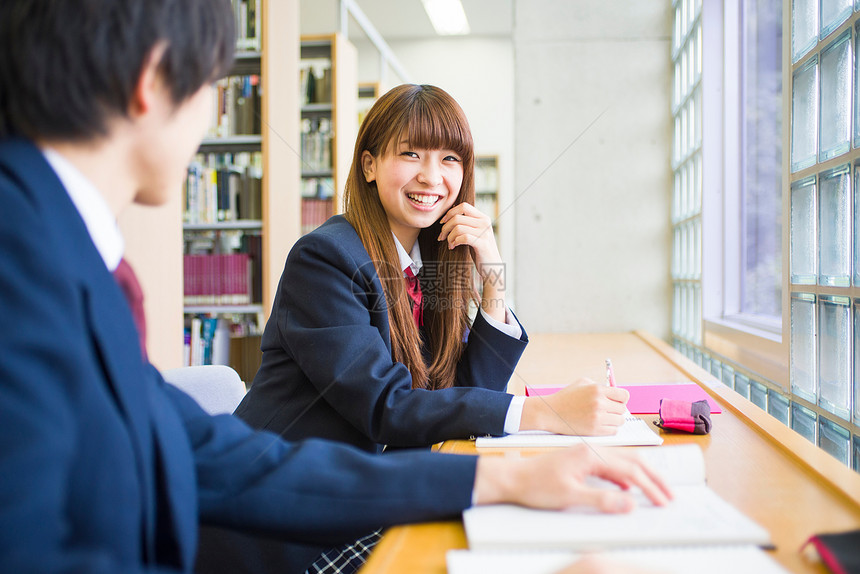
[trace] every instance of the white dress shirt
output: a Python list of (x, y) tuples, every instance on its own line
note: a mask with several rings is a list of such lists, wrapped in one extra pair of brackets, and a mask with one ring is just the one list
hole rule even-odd
[(124, 241), (115, 218), (102, 194), (76, 167), (59, 153), (46, 147), (42, 151), (46, 160), (57, 175), (84, 222), (92, 241), (103, 259), (109, 271), (113, 272), (119, 264), (124, 252)]

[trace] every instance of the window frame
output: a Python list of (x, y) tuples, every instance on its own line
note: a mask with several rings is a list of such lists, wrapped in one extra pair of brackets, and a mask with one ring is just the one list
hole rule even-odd
[[(741, 69), (741, 3), (737, 0), (727, 0), (721, 3), (703, 3), (704, 48), (703, 81), (703, 121), (704, 125), (703, 158), (706, 171), (703, 195), (703, 270), (702, 283), (703, 305), (703, 346), (777, 384), (787, 391), (789, 387), (790, 321), (789, 313), (788, 240), (789, 229), (787, 195), (789, 175), (790, 130), (784, 127), (790, 125), (790, 66), (783, 66), (782, 112), (783, 116), (781, 201), (782, 209), (781, 322), (741, 313), (741, 198), (742, 164), (739, 153), (741, 139), (741, 89), (739, 73)], [(784, 31), (782, 37), (782, 62), (788, 62), (791, 34)], [(790, 3), (783, 2), (783, 28), (790, 20)], [(727, 73), (732, 62), (736, 74)]]

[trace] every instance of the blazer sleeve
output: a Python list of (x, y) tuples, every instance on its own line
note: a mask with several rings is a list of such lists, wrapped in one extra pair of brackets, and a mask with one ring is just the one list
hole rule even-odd
[[(281, 342), (322, 397), (347, 420), (373, 441), (399, 447), (424, 446), (445, 440), (483, 434), (503, 435), (504, 421), (512, 396), (486, 388), (458, 387), (441, 390), (412, 389), (411, 372), (401, 363), (393, 361), (387, 342), (387, 316), (384, 294), (369, 260), (361, 267), (335, 238), (322, 234), (311, 234), (300, 240), (288, 258), (274, 312)], [(472, 352), (477, 356), (468, 362), (465, 372), (473, 374), (478, 367), (487, 367), (490, 352)]]
[(497, 391), (504, 392), (518, 362), (528, 342), (527, 334), (521, 324), (522, 334), (518, 340), (500, 331), (488, 323), (482, 313), (478, 312), (469, 333), (466, 347), (458, 365), (456, 385), (484, 388)]
[(165, 385), (184, 421), (191, 441), (197, 474), (201, 518), (204, 523), (280, 535), (296, 542), (335, 544), (363, 535), (376, 528), (396, 524), (454, 517), (470, 505), (475, 476), (476, 457), (437, 454), (424, 451), (400, 452), (382, 456), (365, 453), (348, 445), (315, 439), (288, 444), (275, 435), (264, 431), (253, 431), (239, 419), (230, 415), (211, 417), (202, 411), (193, 400), (178, 389)]

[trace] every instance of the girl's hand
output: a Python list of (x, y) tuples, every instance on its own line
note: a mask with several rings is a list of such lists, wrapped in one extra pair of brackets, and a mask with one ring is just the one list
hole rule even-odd
[(506, 323), (505, 282), (505, 268), (498, 249), (492, 227), (492, 220), (471, 204), (462, 203), (451, 208), (441, 219), (442, 230), (439, 236), (439, 241), (447, 240), (449, 249), (462, 245), (468, 245), (471, 249), (474, 261), (483, 285), (481, 307), (485, 313), (500, 323)]
[(474, 260), (479, 274), (483, 282), (496, 278), (503, 263), (496, 242), (492, 227), (491, 219), (472, 205), (467, 203), (461, 203), (453, 207), (441, 218), (442, 230), (438, 238), (439, 241), (447, 240), (449, 249), (462, 245), (467, 245), (471, 247)]
[(526, 398), (520, 426), (521, 430), (545, 430), (559, 434), (595, 436), (614, 435), (625, 420), (626, 405), (630, 394), (624, 389), (598, 384), (588, 379), (582, 379), (551, 395), (531, 397)]

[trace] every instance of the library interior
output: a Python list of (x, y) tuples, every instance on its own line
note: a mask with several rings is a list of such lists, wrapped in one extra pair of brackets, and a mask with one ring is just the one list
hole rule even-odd
[[(183, 194), (158, 209), (133, 207), (120, 221), (129, 258), (141, 279), (147, 303), (147, 348), (151, 361), (162, 370), (213, 364), (230, 365), (249, 386), (260, 364), (260, 341), (291, 245), (342, 209), (343, 192), (361, 120), (378, 97), (403, 82), (441, 86), (464, 108), (475, 141), (475, 205), (489, 217), (505, 266), (508, 302), (532, 340), (509, 385), (509, 392), (570, 383), (581, 375), (603, 381), (606, 358), (611, 356), (619, 386), (694, 383), (717, 405), (710, 434), (698, 436), (655, 430), (667, 445), (694, 443), (702, 448), (709, 487), (768, 532), (765, 555), (716, 555), (710, 562), (724, 567), (731, 560), (758, 564), (756, 571), (827, 572), (799, 549), (814, 535), (860, 529), (860, 0), (461, 0), (463, 24), (437, 29), (425, 10), (432, 0), (234, 0), (238, 35), (235, 68), (217, 84), (210, 128), (188, 170)], [(517, 571), (554, 572), (566, 547), (549, 547), (540, 564), (493, 557), (468, 555), (479, 520), (398, 527), (387, 531), (362, 572)], [(444, 452), (480, 452), (474, 441), (448, 441), (437, 447)], [(483, 452), (505, 456), (510, 450), (495, 446)], [(641, 413), (651, 427), (658, 411)], [(627, 560), (651, 564), (634, 551)], [(690, 556), (660, 557), (688, 563)]]

